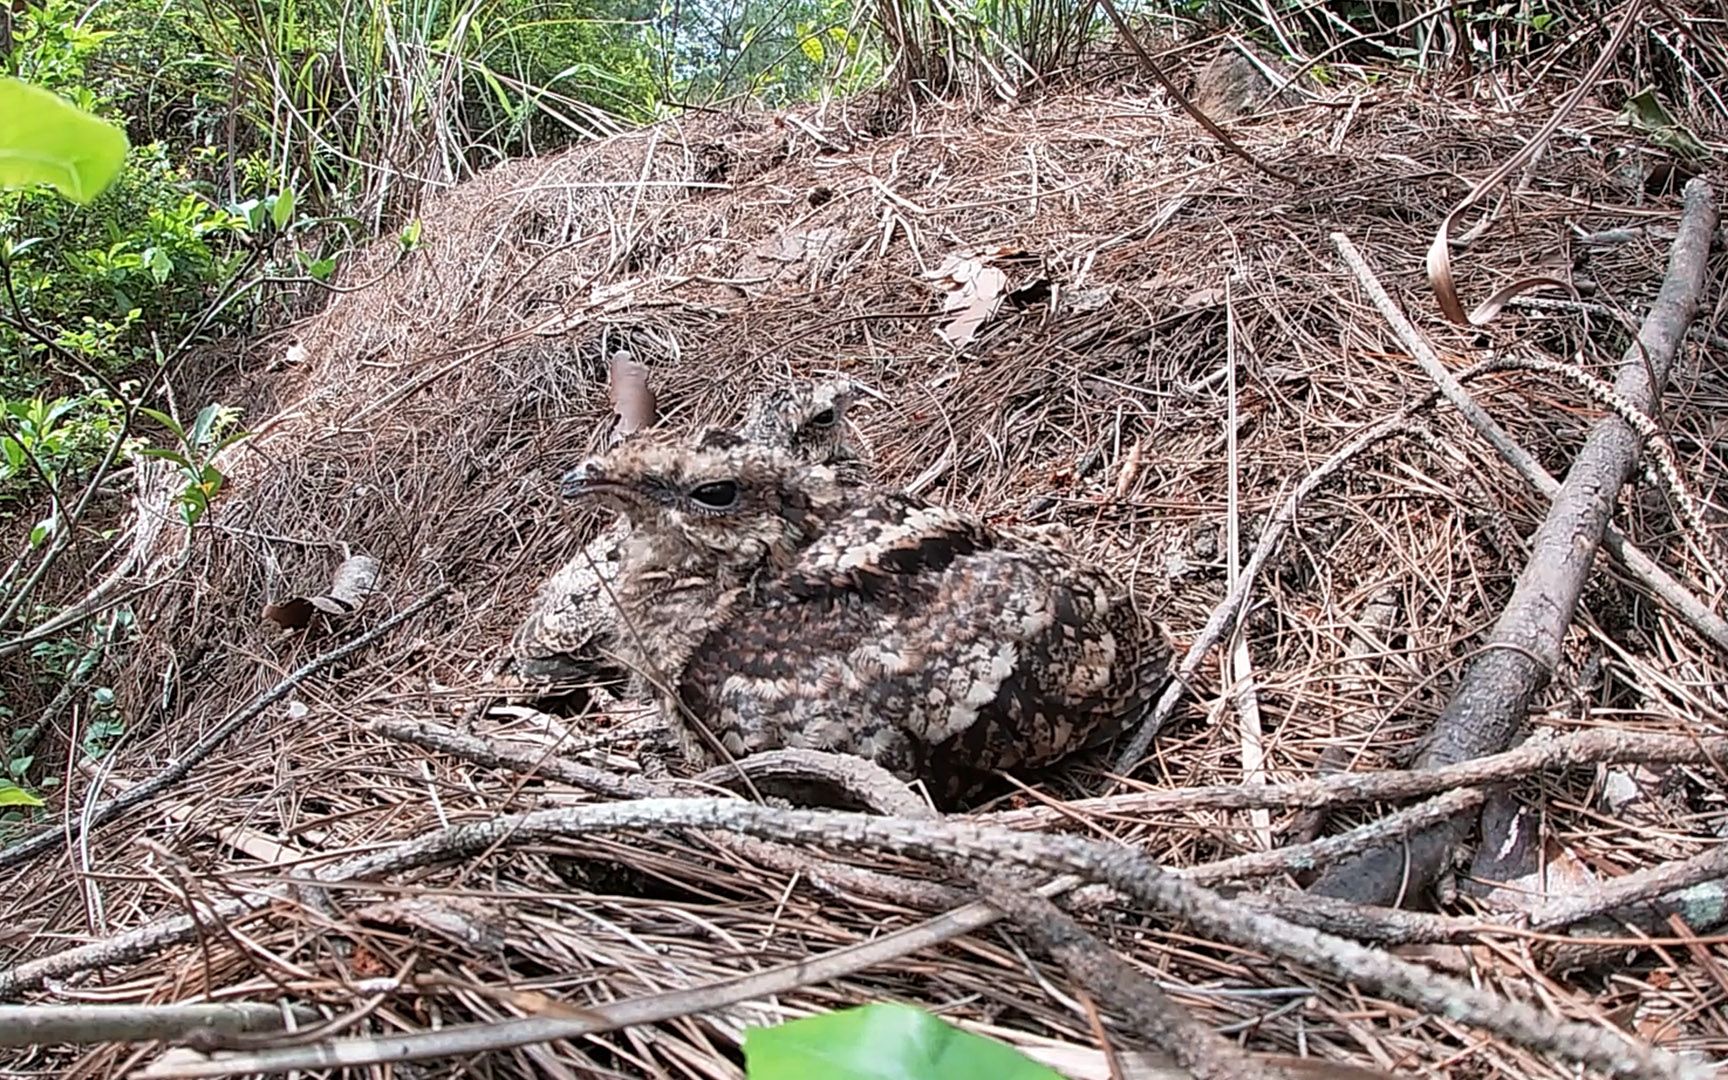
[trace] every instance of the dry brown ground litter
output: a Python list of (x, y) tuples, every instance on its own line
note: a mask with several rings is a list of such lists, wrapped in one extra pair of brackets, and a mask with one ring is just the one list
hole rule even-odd
[[(258, 345), (243, 377), (215, 392), (246, 404), (255, 439), (226, 455), (231, 480), (180, 572), (143, 602), (135, 659), (119, 691), (132, 727), (103, 786), (148, 779), (227, 714), (295, 668), (446, 581), (455, 598), (295, 689), (163, 797), (90, 835), (73, 856), (40, 857), (4, 892), (0, 963), (13, 964), (280, 880), (287, 870), (216, 835), (230, 825), (314, 859), (577, 795), (374, 736), (362, 724), (381, 715), (469, 720), (481, 733), (550, 741), (546, 723), (472, 713), (536, 584), (596, 526), (558, 503), (556, 477), (604, 439), (604, 356), (624, 341), (650, 364), (671, 424), (733, 421), (750, 396), (789, 378), (844, 372), (868, 388), (855, 420), (882, 477), (1001, 520), (1060, 521), (1125, 573), (1185, 646), (1224, 592), (1234, 482), (1242, 558), (1282, 496), (1351, 435), (1428, 390), (1329, 242), (1343, 230), (1455, 368), (1494, 350), (1608, 370), (1662, 276), (1678, 200), (1642, 190), (1651, 151), (1607, 109), (1585, 104), (1497, 206), (1494, 226), (1455, 260), (1467, 304), (1529, 273), (1572, 274), (1586, 289), (1582, 307), (1515, 307), (1481, 332), (1441, 323), (1420, 272), (1423, 253), (1446, 209), (1536, 130), (1553, 94), (1510, 108), (1392, 88), (1352, 89), (1234, 126), (1249, 149), (1302, 180), (1291, 188), (1226, 155), (1158, 92), (1119, 74), (1015, 110), (899, 112), (860, 103), (787, 115), (701, 116), (492, 171), (427, 205), (418, 250), (384, 242), (354, 260), (324, 313)], [(25, 1001), (296, 997), (342, 1011), (360, 1000), (354, 981), (408, 961), (459, 982), (393, 996), (360, 1029), (387, 1031), (511, 1014), (512, 1004), (462, 985), (536, 987), (581, 1004), (687, 986), (848, 945), (929, 914), (878, 901), (851, 902), (670, 834), (517, 847), (331, 894), (330, 911), (278, 904), (228, 930), (24, 994)], [(1510, 593), (1526, 537), (1545, 510), (1448, 409), (1428, 415), (1434, 441), (1397, 439), (1364, 456), (1304, 508), (1284, 556), (1256, 590), (1246, 633), (1267, 773), (1278, 780), (1314, 776), (1326, 751), (1357, 771), (1393, 767), (1441, 709), (1463, 663)], [(580, 1040), (361, 1076), (737, 1076), (740, 1027), (891, 995), (1067, 1060), (1076, 1076), (1106, 1076), (1089, 1019), (1059, 970), (994, 928), (892, 965), (722, 1012)], [(1123, 909), (1087, 915), (1087, 923), (1208, 1023), (1256, 1046), (1440, 1077), (1575, 1075), (1500, 1041)], [(1600, 564), (1572, 633), (1571, 663), (1533, 715), (1537, 729), (1722, 730), (1728, 667), (1605, 562)], [(1561, 978), (1537, 970), (1528, 939), (1501, 936), (1436, 956), (1488, 987), (1574, 1018), (1616, 1024), (1672, 1049), (1728, 1048), (1720, 943), (1662, 947), (1630, 964)], [(1540, 807), (1556, 887), (1572, 890), (1713, 844), (1725, 818), (1720, 776), (1679, 768), (1632, 814), (1604, 809), (1601, 771), (1586, 769), (1523, 783), (1518, 797)], [(1695, 338), (1680, 360), (1663, 417), (1697, 498), (1721, 506), (1728, 384), (1720, 338)], [(941, 301), (926, 275), (953, 252), (1000, 243), (1033, 255), (1010, 278), (1047, 277), (1053, 291), (1000, 313), (960, 352), (940, 338)], [(1139, 778), (1151, 786), (1241, 781), (1245, 742), (1213, 659)], [(1598, 413), (1577, 391), (1518, 372), (1476, 382), (1478, 399), (1557, 475)], [(1247, 813), (1187, 812), (1148, 818), (1099, 813), (1071, 823), (1180, 867), (1256, 849), (1266, 840)], [(350, 547), (382, 561), (385, 594), (354, 619), (295, 636), (260, 623), (265, 603), (322, 586)], [(1647, 484), (1627, 498), (1621, 523), (1640, 544), (1704, 593), (1660, 489)], [(117, 1076), (130, 1048), (13, 1052), (8, 1075)], [(488, 933), (469, 941), (366, 906), (409, 897), (445, 905)], [(1093, 761), (1045, 788), (1047, 799), (1094, 793), (1103, 782)], [(1725, 263), (1718, 251), (1704, 330), (1720, 336)], [(1632, 228), (1628, 241), (1587, 244), (1580, 235)], [(1265, 828), (1279, 842), (1295, 816), (1276, 811)], [(597, 762), (628, 771), (626, 742)], [(917, 875), (904, 859), (857, 859)], [(67, 808), (94, 797), (78, 777)]]

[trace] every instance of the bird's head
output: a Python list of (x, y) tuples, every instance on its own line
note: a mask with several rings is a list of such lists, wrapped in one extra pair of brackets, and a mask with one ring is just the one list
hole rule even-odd
[(582, 463), (564, 476), (560, 491), (568, 498), (607, 504), (626, 514), (635, 533), (662, 549), (660, 557), (710, 565), (715, 569), (749, 571), (767, 562), (784, 563), (819, 531), (841, 504), (841, 489), (832, 469), (798, 460), (785, 449), (713, 429), (694, 437), (644, 432)]
[(796, 383), (755, 400), (737, 433), (748, 441), (781, 448), (802, 462), (833, 467), (843, 483), (855, 483), (862, 476), (863, 464), (848, 430), (846, 414), (859, 393), (856, 384), (844, 378), (815, 382)]

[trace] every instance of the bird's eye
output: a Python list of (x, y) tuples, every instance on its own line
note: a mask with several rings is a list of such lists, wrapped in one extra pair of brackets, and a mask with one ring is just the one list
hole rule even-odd
[(737, 483), (730, 481), (718, 481), (703, 484), (690, 491), (690, 498), (704, 509), (722, 510), (731, 508), (737, 501), (739, 492)]
[(834, 426), (838, 420), (837, 411), (831, 407), (815, 415), (809, 422), (815, 428), (828, 428)]

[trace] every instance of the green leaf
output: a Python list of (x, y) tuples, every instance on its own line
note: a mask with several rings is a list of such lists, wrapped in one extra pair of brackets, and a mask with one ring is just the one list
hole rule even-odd
[(295, 202), (294, 195), (291, 189), (284, 189), (274, 200), (271, 212), (273, 222), (278, 230), (285, 229), (292, 220)]
[(748, 1080), (802, 1080), (819, 1077), (825, 1080), (1061, 1080), (1057, 1073), (1005, 1045), (963, 1031), (922, 1010), (902, 1005), (880, 1003), (807, 1018), (769, 1028), (750, 1028), (745, 1031), (744, 1047)]
[(1652, 89), (1647, 89), (1627, 99), (1621, 115), (1627, 122), (1649, 134), (1653, 142), (1666, 147), (1690, 159), (1701, 160), (1710, 156), (1710, 149), (1685, 127), (1674, 120), (1661, 103)]
[(416, 217), (403, 231), (400, 238), (402, 246), (407, 250), (411, 250), (418, 246), (422, 231), (422, 221)]
[(9, 261), (25, 254), (43, 241), (44, 237), (30, 237), (23, 240), (15, 242), (8, 238), (0, 241), (0, 249), (4, 254), (4, 258)]
[(219, 415), (221, 408), (220, 404), (212, 403), (202, 408), (196, 415), (187, 440), (191, 448), (196, 449), (203, 446), (208, 440), (211, 430)]
[(181, 466), (190, 470), (192, 464), (185, 455), (176, 451), (157, 447), (139, 447), (135, 452), (141, 456), (167, 461)]
[(39, 807), (44, 805), (41, 799), (8, 781), (0, 780), (0, 807), (19, 806)]
[(48, 183), (73, 203), (88, 204), (113, 182), (124, 162), (129, 145), (122, 129), (80, 110), (49, 91), (6, 77), (0, 77), (0, 189), (19, 188)]
[(160, 248), (150, 248), (145, 254), (145, 263), (158, 284), (164, 283), (173, 271), (173, 262), (166, 252)]
[(140, 406), (139, 411), (166, 427), (182, 442), (186, 442), (186, 433), (182, 425), (171, 416), (164, 412), (146, 407)]
[(311, 263), (308, 268), (309, 276), (318, 281), (327, 281), (332, 275), (336, 267), (336, 260), (332, 258), (321, 258)]

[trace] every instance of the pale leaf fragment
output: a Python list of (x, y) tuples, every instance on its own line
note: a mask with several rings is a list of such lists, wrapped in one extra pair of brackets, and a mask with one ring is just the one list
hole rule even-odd
[(620, 351), (614, 354), (609, 363), (609, 392), (616, 420), (609, 440), (614, 443), (638, 431), (653, 426), (658, 420), (657, 401), (649, 385), (647, 368), (627, 352)]
[(279, 603), (266, 605), (263, 616), (286, 630), (304, 629), (311, 623), (314, 613), (321, 612), (334, 618), (350, 615), (359, 609), (370, 595), (377, 591), (382, 566), (376, 559), (365, 555), (352, 555), (335, 570), (329, 590), (321, 595), (292, 597)]

